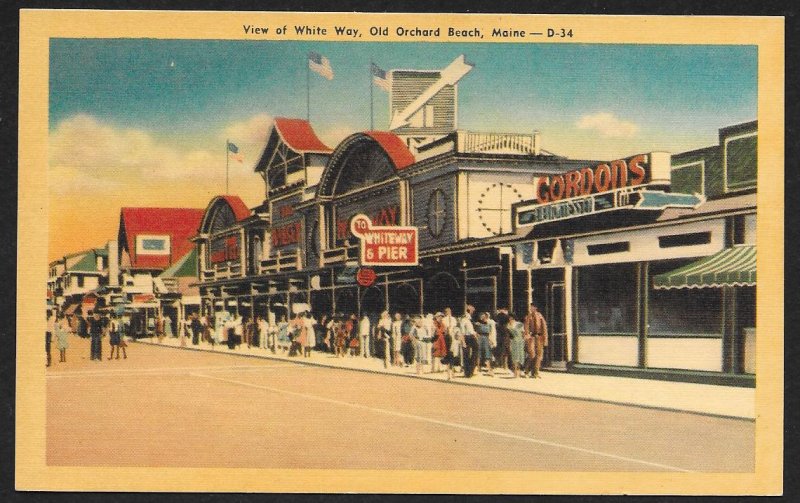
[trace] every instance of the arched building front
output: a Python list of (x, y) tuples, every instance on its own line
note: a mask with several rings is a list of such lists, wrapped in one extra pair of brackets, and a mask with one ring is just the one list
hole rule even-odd
[[(253, 313), (281, 310), (284, 315), (308, 308), (318, 316), (332, 313), (377, 315), (383, 310), (412, 314), (440, 311), (447, 307), (459, 314), (468, 302), (485, 311), (494, 311), (500, 306), (522, 308), (528, 296), (514, 294), (515, 278), (509, 241), (513, 239), (511, 204), (533, 198), (535, 177), (579, 167), (585, 163), (538, 152), (534, 135), (488, 134), (455, 131), (411, 150), (403, 137), (382, 130), (353, 133), (331, 150), (319, 140), (308, 121), (278, 117), (268, 137), (266, 147), (255, 169), (265, 183), (266, 200), (249, 214), (233, 210), (233, 196), (215, 198), (207, 211), (199, 241), (205, 247), (201, 287), (206, 304), (230, 309), (234, 298), (246, 297)], [(357, 214), (366, 214), (375, 226), (417, 226), (419, 237), (419, 264), (410, 267), (372, 267), (374, 281), (359, 285), (359, 242), (350, 232), (350, 219)], [(237, 253), (221, 262), (210, 260), (212, 248), (220, 259), (229, 241)], [(267, 307), (281, 304), (277, 310)]]

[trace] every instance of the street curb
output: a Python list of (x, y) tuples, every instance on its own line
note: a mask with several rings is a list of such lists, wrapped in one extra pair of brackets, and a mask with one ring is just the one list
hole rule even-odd
[(712, 413), (674, 408), (641, 404), (633, 402), (627, 402), (563, 395), (539, 391), (497, 387), (475, 382), (461, 382), (454, 380), (439, 380), (417, 375), (387, 373), (377, 370), (341, 367), (324, 363), (300, 360), (295, 361), (290, 359), (281, 358), (268, 355), (256, 355), (240, 353), (228, 353), (199, 348), (164, 345), (132, 339), (136, 343), (150, 346), (180, 350), (185, 350), (208, 353), (294, 363), (302, 365), (375, 374), (392, 377), (398, 377), (422, 380), (430, 382), (435, 382), (502, 391), (513, 392), (579, 401), (612, 405), (634, 407), (650, 410), (688, 414), (706, 417), (736, 420), (755, 423), (755, 418)]

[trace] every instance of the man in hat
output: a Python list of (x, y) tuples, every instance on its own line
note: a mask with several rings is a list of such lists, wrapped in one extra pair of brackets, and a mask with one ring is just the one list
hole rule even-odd
[(524, 334), (526, 342), (526, 351), (528, 358), (525, 368), (525, 375), (529, 374), (533, 378), (541, 378), (540, 371), (544, 349), (548, 344), (548, 333), (546, 321), (534, 303), (531, 303), (527, 314), (524, 321)]
[(89, 333), (91, 339), (90, 348), (90, 360), (102, 361), (102, 349), (101, 342), (104, 326), (103, 320), (101, 318), (99, 313), (97, 310), (88, 312), (90, 317), (88, 321)]

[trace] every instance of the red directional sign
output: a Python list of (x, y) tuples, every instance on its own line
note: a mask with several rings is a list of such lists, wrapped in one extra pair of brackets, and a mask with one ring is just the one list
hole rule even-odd
[(360, 265), (375, 266), (405, 266), (418, 264), (418, 228), (409, 226), (374, 226), (367, 215), (359, 214), (353, 217), (351, 221), (351, 230), (354, 236), (360, 239)]
[(376, 278), (376, 274), (374, 270), (370, 268), (361, 268), (358, 272), (356, 277), (358, 284), (365, 287), (369, 287), (375, 282)]

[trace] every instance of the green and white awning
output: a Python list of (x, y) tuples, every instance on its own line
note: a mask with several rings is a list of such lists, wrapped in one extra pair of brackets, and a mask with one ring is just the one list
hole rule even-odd
[(717, 288), (725, 286), (756, 286), (756, 245), (741, 245), (728, 248), (673, 271), (654, 276), (654, 288), (658, 289), (689, 288)]

